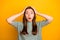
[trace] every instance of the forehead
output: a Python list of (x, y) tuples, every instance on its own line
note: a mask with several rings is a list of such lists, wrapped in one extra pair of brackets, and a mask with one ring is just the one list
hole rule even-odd
[(26, 12), (30, 11), (30, 12), (34, 11), (31, 9), (27, 9)]

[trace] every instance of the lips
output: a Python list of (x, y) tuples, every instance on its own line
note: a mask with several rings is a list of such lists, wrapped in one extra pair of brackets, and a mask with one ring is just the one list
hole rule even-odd
[(30, 19), (32, 18), (27, 18)]

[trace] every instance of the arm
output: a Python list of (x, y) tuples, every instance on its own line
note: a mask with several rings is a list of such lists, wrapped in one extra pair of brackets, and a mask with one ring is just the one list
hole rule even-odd
[[(22, 22), (13, 21), (18, 17), (21, 16), (24, 12), (23, 10), (23, 12), (16, 14), (8, 18), (7, 17), (7, 22), (17, 28), (19, 26), (17, 25), (21, 26)], [(20, 27), (20, 28), (21, 28), (22, 27)]]
[(45, 20), (38, 22), (38, 24), (41, 28), (42, 27), (52, 22), (53, 19), (54, 18), (45, 14), (39, 13), (36, 14), (43, 17), (47, 20)]
[(7, 19), (8, 23), (12, 23), (15, 19), (23, 14), (26, 8), (25, 6), (25, 8), (22, 12), (12, 16), (8, 18)]
[(49, 23), (53, 20), (53, 17), (50, 16), (42, 13), (37, 12), (35, 9), (34, 7), (34, 9), (36, 14), (40, 16), (45, 18)]
[(53, 17), (49, 16), (45, 14), (39, 13), (36, 14), (43, 17), (47, 20), (45, 20), (38, 22), (38, 25), (42, 27), (50, 23), (51, 21), (52, 23)]
[(35, 9), (34, 7), (34, 9), (36, 14), (40, 16), (45, 18), (46, 20), (41, 21), (37, 22), (37, 25), (41, 27), (42, 27), (48, 24), (52, 21), (53, 21), (53, 17), (50, 16), (42, 13), (37, 12)]
[(23, 12), (19, 13), (8, 18), (7, 19), (8, 23), (11, 23), (9, 24), (13, 23), (13, 22), (15, 19), (23, 14)]
[(44, 20), (36, 23), (38, 23), (39, 24), (37, 25), (42, 27), (48, 24), (53, 21), (53, 17), (50, 16), (42, 13), (37, 12), (34, 8), (36, 14), (46, 19), (47, 20)]
[(24, 14), (24, 12), (26, 8), (26, 6), (23, 11), (20, 13), (14, 15), (6, 19), (8, 23), (14, 26), (15, 27), (19, 27), (21, 29), (23, 28), (21, 27), (19, 26), (22, 26), (23, 23), (21, 22), (14, 21), (15, 19), (23, 14)]
[(45, 14), (39, 13), (36, 14), (43, 17), (50, 23), (53, 19), (54, 18)]
[(53, 20), (53, 17), (50, 16), (42, 13), (37, 12), (33, 6), (33, 10), (34, 9), (36, 14), (40, 16), (45, 18), (49, 23)]

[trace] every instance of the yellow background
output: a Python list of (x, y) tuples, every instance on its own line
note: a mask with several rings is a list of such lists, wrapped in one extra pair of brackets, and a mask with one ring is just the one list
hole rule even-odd
[[(6, 19), (11, 16), (20, 12), (27, 6), (31, 6), (35, 7), (35, 9), (39, 12), (41, 12), (48, 15), (52, 16), (54, 19), (55, 20), (51, 21), (53, 22), (48, 25), (42, 28), (42, 39), (45, 40), (60, 40), (60, 29), (59, 31), (60, 27), (60, 24), (59, 26), (60, 22), (60, 18), (59, 7), (59, 0), (0, 0), (0, 40), (16, 40), (17, 38), (17, 32), (16, 28), (15, 28), (11, 25), (7, 23)], [(18, 16), (17, 21), (21, 21), (22, 17), (23, 16), (19, 17)], [(41, 17), (37, 16), (37, 21), (40, 21)]]

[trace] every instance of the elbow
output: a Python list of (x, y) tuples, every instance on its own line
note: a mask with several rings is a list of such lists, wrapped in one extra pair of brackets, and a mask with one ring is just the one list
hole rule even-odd
[(51, 17), (50, 21), (53, 21), (53, 17)]
[(50, 17), (48, 21), (49, 23), (53, 21), (53, 17)]
[(11, 20), (10, 19), (6, 19), (7, 22), (10, 23), (11, 23)]
[(7, 22), (9, 22), (9, 19), (6, 19)]

